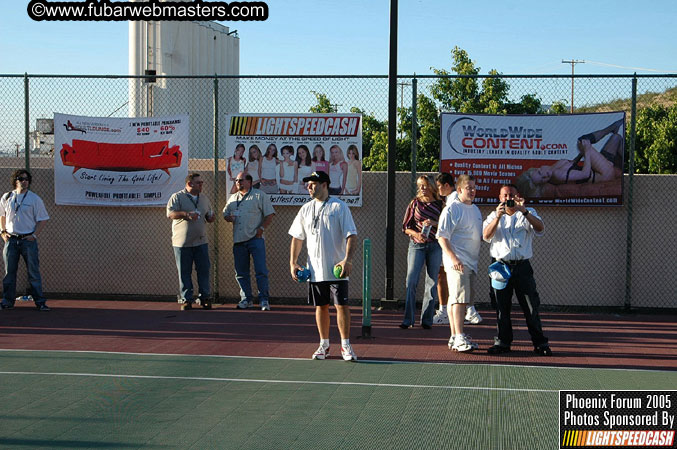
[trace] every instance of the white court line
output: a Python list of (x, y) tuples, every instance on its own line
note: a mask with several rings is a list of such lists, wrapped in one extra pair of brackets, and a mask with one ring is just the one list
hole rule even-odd
[[(470, 366), (495, 367), (543, 369), (574, 370), (592, 370), (621, 371), (625, 372), (632, 371), (642, 372), (675, 373), (675, 370), (611, 368), (601, 367), (579, 367), (536, 365), (508, 364), (489, 363), (485, 362), (471, 363), (467, 362), (459, 363), (454, 361), (444, 362), (385, 360), (379, 360), (371, 359), (369, 360), (360, 360), (359, 364), (420, 364), (427, 365), (464, 366)], [(273, 360), (310, 361), (310, 358), (275, 357), (257, 356), (227, 355), (156, 353), (120, 352), (85, 350), (46, 350), (24, 349), (0, 349), (0, 352), (33, 352), (56, 353), (85, 353), (109, 355), (155, 356), (160, 357), (198, 357), (203, 358)]]
[(198, 381), (209, 381), (232, 382), (255, 383), (296, 384), (325, 385), (374, 387), (407, 388), (458, 390), (481, 391), (495, 391), (518, 392), (541, 393), (555, 393), (560, 392), (557, 390), (530, 389), (520, 388), (502, 388), (480, 387), (456, 386), (426, 385), (400, 384), (349, 382), (316, 381), (300, 380), (276, 380), (254, 379), (231, 378), (211, 377), (190, 377), (147, 375), (115, 374), (75, 373), (43, 372), (5, 371), (0, 371), (0, 375), (28, 375), (51, 376), (80, 377), (119, 378), (136, 379), (169, 380)]

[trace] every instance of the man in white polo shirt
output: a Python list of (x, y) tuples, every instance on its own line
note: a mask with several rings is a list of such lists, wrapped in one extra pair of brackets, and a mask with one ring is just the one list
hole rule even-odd
[(14, 190), (4, 194), (0, 200), (0, 215), (1, 235), (4, 242), (3, 256), (5, 268), (5, 276), (3, 280), (3, 288), (2, 309), (12, 309), (14, 305), (16, 292), (16, 279), (19, 260), (21, 256), (26, 263), (31, 291), (37, 309), (43, 311), (49, 311), (42, 289), (42, 282), (39, 267), (39, 259), (37, 238), (49, 217), (42, 200), (39, 196), (29, 190), (32, 177), (28, 170), (18, 169), (13, 174), (11, 179)]
[(329, 196), (330, 177), (325, 171), (316, 171), (302, 180), (306, 183), (312, 200), (301, 207), (289, 230), (292, 239), (290, 251), (290, 270), (293, 280), (298, 281), (297, 272), (303, 268), (297, 262), (304, 240), (307, 244), (308, 256), (308, 264), (311, 275), (309, 282), (308, 298), (316, 307), (316, 322), (320, 338), (320, 345), (311, 358), (323, 361), (329, 354), (329, 328), (330, 324), (329, 303), (334, 303), (337, 311), (337, 323), (341, 338), (341, 348), (342, 358), (346, 361), (356, 361), (357, 357), (354, 352), (350, 343), (350, 311), (348, 301), (348, 277), (352, 268), (352, 258), (356, 245), (356, 228), (350, 210), (346, 204), (338, 198)]

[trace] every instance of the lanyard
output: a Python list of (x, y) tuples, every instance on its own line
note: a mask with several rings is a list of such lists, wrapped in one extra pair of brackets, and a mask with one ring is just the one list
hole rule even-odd
[(18, 203), (18, 198), (19, 194), (18, 192), (15, 196), (15, 216), (18, 212), (18, 211), (22, 205), (28, 193), (28, 191), (27, 190), (24, 194), (24, 196), (22, 199), (21, 203)]
[(251, 189), (238, 200), (236, 200), (236, 208), (239, 209), (240, 203), (247, 198), (247, 197), (251, 191)]
[(191, 202), (194, 205), (196, 210), (198, 210), (199, 198), (199, 193), (197, 196), (197, 202), (194, 200), (192, 195), (188, 193), (188, 197)]
[(315, 201), (313, 204), (313, 216), (312, 229), (313, 233), (317, 233), (318, 230), (319, 232), (319, 221), (322, 211), (326, 205), (329, 199), (329, 197), (327, 197), (327, 198), (322, 204), (316, 216), (315, 211)]

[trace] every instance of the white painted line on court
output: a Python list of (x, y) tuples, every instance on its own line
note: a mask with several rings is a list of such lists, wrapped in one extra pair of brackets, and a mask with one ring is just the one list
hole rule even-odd
[(520, 388), (503, 388), (460, 386), (428, 385), (400, 384), (376, 383), (350, 382), (315, 381), (301, 380), (277, 380), (206, 377), (144, 375), (116, 374), (76, 373), (44, 372), (8, 371), (0, 371), (0, 375), (27, 375), (50, 376), (81, 377), (117, 378), (138, 379), (167, 380), (196, 381), (208, 381), (254, 383), (297, 384), (324, 385), (349, 386), (378, 387), (395, 388), (430, 389), (485, 391), (525, 392), (534, 393), (556, 393), (560, 391), (556, 390), (530, 389)]
[[(537, 365), (507, 364), (503, 364), (484, 362), (476, 362), (478, 363), (450, 361), (446, 362), (388, 360), (362, 359), (358, 363), (387, 364), (416, 364), (431, 365), (464, 366), (474, 367), (478, 366), (487, 367), (494, 367), (542, 369), (577, 370), (594, 370), (651, 372), (664, 373), (674, 373), (674, 370), (649, 369), (634, 368), (632, 369), (622, 368), (592, 367), (581, 367)], [(152, 356), (159, 357), (193, 357), (206, 358), (237, 359), (272, 360), (311, 361), (310, 358), (277, 357), (255, 356), (231, 355), (190, 354), (168, 353), (113, 352), (109, 351), (81, 350), (46, 350), (24, 349), (0, 349), (0, 352), (34, 352), (57, 353), (78, 353), (112, 355)]]

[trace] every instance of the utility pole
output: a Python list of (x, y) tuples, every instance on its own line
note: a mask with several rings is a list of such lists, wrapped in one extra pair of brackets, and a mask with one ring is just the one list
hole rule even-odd
[[(401, 82), (396, 84), (400, 86), (400, 91), (401, 109), (403, 109), (403, 90), (405, 86), (411, 86), (411, 83), (403, 82)], [(400, 134), (400, 138), (402, 138), (402, 134), (403, 132), (401, 129)]]
[(574, 111), (574, 70), (575, 64), (581, 63), (585, 63), (585, 61), (583, 60), (577, 60), (571, 59), (573, 60), (562, 60), (562, 63), (569, 64), (571, 64), (572, 75), (571, 86), (571, 99), (570, 112), (573, 113)]

